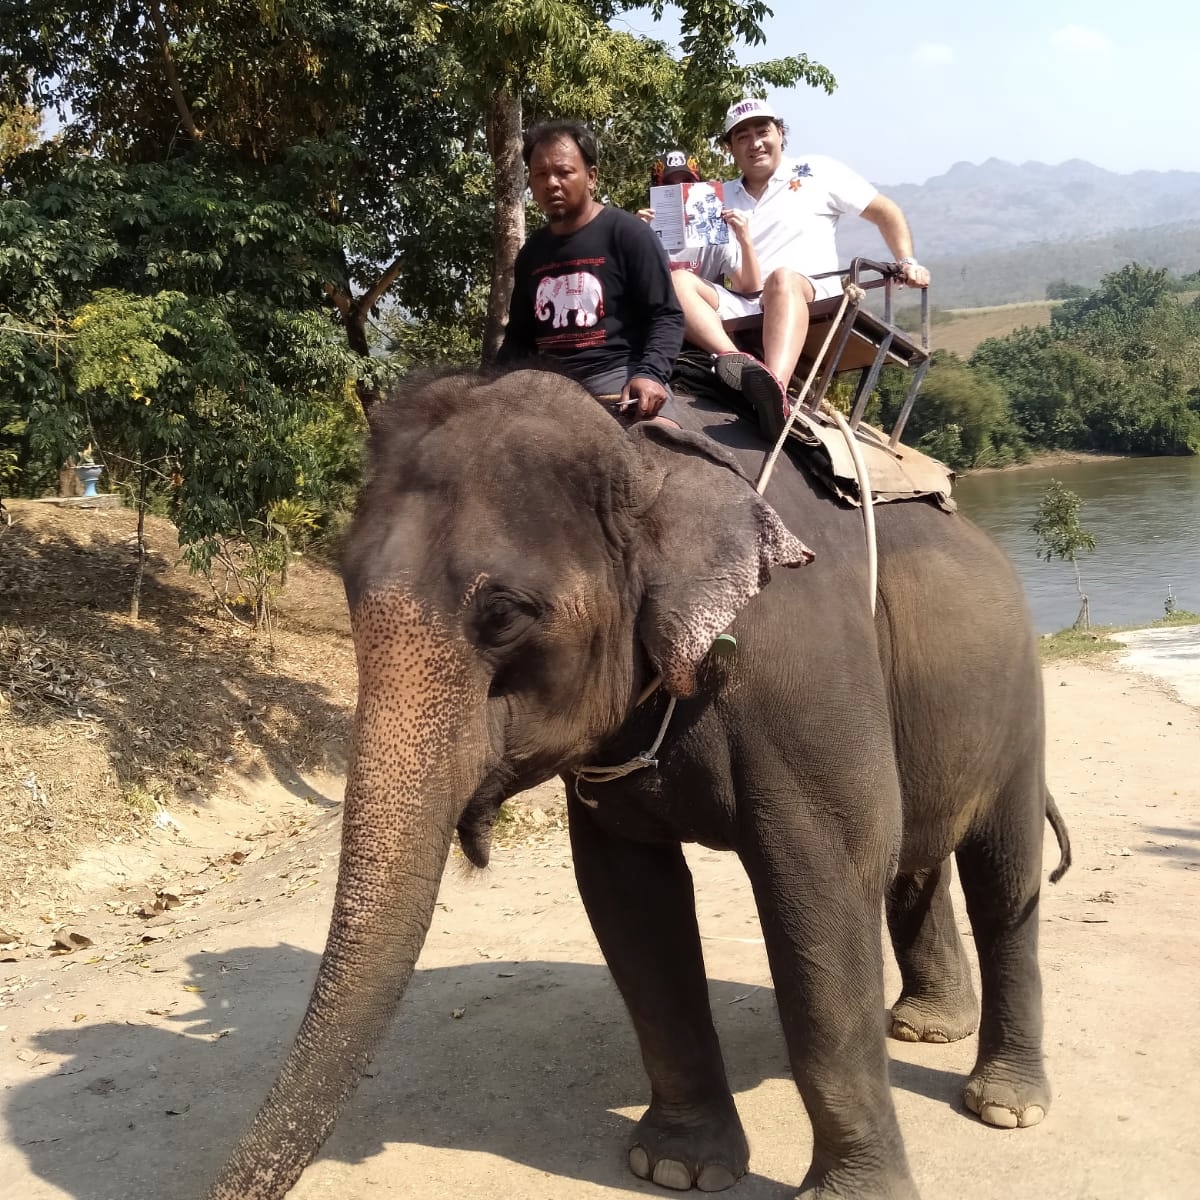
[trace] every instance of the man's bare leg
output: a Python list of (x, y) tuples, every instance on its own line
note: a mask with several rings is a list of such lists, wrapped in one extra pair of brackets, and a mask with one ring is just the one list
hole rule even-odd
[[(727, 386), (743, 394), (757, 411), (761, 428), (768, 437), (778, 437), (786, 417), (786, 393), (778, 377), (763, 363), (738, 348), (724, 328), (718, 312), (719, 295), (709, 284), (690, 272), (673, 272), (673, 279), (685, 318), (685, 339), (715, 356), (714, 369), (716, 376)], [(807, 306), (801, 305), (801, 309), (807, 322)]]
[(725, 330), (717, 310), (719, 299), (717, 292), (711, 285), (690, 271), (673, 271), (672, 280), (684, 314), (685, 327), (684, 334), (687, 341), (713, 354), (735, 351), (736, 346)]
[(764, 361), (786, 388), (794, 372), (806, 339), (809, 323), (808, 305), (814, 297), (813, 285), (806, 277), (782, 268), (774, 271), (767, 278), (762, 299)]

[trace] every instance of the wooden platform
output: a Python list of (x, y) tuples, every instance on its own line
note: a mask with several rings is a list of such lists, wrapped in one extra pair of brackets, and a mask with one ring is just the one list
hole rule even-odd
[[(921, 309), (921, 331), (916, 336), (899, 328), (892, 318), (894, 294), (899, 279), (897, 265), (856, 258), (845, 271), (835, 273), (845, 282), (855, 283), (867, 293), (883, 289), (883, 316), (868, 310), (862, 301), (850, 301), (843, 311), (841, 294), (809, 304), (809, 327), (801, 357), (788, 388), (794, 395), (800, 391), (828, 338), (830, 344), (803, 407), (816, 412), (835, 376), (854, 371), (860, 375), (849, 424), (856, 429), (883, 367), (891, 364), (914, 374), (901, 412), (889, 433), (890, 445), (897, 445), (930, 360), (928, 301), (928, 289), (919, 290)], [(762, 314), (726, 320), (723, 326), (741, 348), (762, 358)], [(830, 327), (838, 322), (830, 339)]]

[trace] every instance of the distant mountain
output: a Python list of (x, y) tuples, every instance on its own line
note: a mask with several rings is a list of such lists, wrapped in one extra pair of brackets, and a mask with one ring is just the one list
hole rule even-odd
[[(961, 162), (923, 184), (880, 185), (880, 190), (900, 204), (908, 217), (922, 261), (967, 255), (1033, 243), (1090, 240), (1126, 231), (1200, 221), (1200, 173), (1142, 171), (1122, 176), (1077, 159), (1054, 166), (1033, 162), (1016, 165), (992, 158), (979, 165)], [(879, 252), (878, 236), (858, 222), (843, 222), (838, 235), (844, 254)]]
[(1133, 261), (1152, 268), (1165, 268), (1176, 276), (1200, 271), (1200, 221), (1119, 232), (1103, 238), (1014, 246), (968, 255), (957, 255), (924, 260), (932, 273), (931, 304), (938, 308), (963, 308), (1044, 299), (1048, 283), (1063, 281), (1092, 288), (1106, 275)]
[[(1076, 159), (1053, 167), (1038, 163), (1015, 165), (991, 158), (979, 166), (962, 162), (922, 185), (881, 186), (881, 191), (901, 204), (912, 227), (918, 256), (933, 272), (932, 304), (942, 308), (979, 306), (1043, 299), (1047, 283), (1063, 280), (1091, 287), (1108, 273), (1132, 261), (1182, 274), (1200, 271), (1200, 173), (1143, 171), (1122, 176)], [(865, 221), (845, 220), (837, 233), (842, 261), (858, 255), (886, 259), (887, 251), (877, 232)]]

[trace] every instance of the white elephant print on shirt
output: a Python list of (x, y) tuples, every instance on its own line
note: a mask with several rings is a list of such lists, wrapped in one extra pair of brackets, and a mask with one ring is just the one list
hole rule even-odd
[(541, 279), (537, 288), (534, 306), (535, 315), (540, 322), (552, 319), (552, 327), (565, 328), (572, 313), (574, 326), (584, 328), (594, 326), (604, 315), (603, 291), (599, 279), (588, 272), (574, 272)]

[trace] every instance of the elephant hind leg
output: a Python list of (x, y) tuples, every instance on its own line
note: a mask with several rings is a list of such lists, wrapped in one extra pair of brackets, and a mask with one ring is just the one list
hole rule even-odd
[(980, 964), (982, 988), (982, 1009), (977, 1060), (964, 1090), (964, 1104), (987, 1124), (1005, 1128), (1026, 1127), (1040, 1123), (1049, 1106), (1050, 1092), (1043, 1061), (1042, 1042), (1043, 1025), (1041, 983), (1037, 954), (1043, 808), (1040, 795), (1028, 821), (1016, 822), (1004, 839), (974, 834), (957, 849), (956, 856)]
[(957, 927), (948, 888), (951, 871), (947, 862), (926, 870), (896, 877), (889, 889), (886, 904), (888, 927), (902, 978), (902, 992), (891, 1010), (890, 1036), (901, 1041), (946, 1043), (963, 1039), (977, 1030), (978, 1004), (972, 983), (971, 970)]

